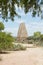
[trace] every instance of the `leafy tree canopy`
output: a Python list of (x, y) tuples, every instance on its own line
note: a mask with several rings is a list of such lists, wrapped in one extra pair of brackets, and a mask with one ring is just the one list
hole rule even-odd
[(41, 32), (35, 32), (34, 35), (34, 37), (40, 37), (41, 36)]
[[(35, 16), (37, 14), (39, 17), (41, 14), (41, 16), (43, 19), (43, 15), (42, 17), (41, 13), (42, 15), (42, 6), (40, 5), (43, 5), (43, 0), (0, 0), (0, 13), (1, 17), (5, 20), (12, 19), (10, 20), (14, 20), (14, 17), (19, 15), (18, 14), (16, 11), (15, 4), (17, 4), (17, 6), (20, 6), (24, 8), (25, 13), (29, 12), (27, 11), (32, 11), (32, 15)], [(9, 13), (9, 17), (8, 15)]]

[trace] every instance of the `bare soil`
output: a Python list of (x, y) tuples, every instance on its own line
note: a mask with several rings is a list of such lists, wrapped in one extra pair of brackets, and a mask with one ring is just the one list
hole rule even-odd
[(12, 51), (11, 53), (7, 54), (0, 54), (2, 57), (2, 61), (0, 61), (0, 65), (43, 65), (43, 48), (27, 48), (27, 50), (25, 51)]

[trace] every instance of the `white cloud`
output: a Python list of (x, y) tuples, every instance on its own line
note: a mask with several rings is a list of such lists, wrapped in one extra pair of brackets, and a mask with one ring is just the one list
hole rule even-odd
[(5, 30), (3, 31), (10, 33), (14, 36), (17, 36), (18, 28), (5, 28)]
[(15, 4), (15, 7), (17, 11), (18, 9), (17, 4)]
[[(31, 34), (32, 36), (34, 32), (39, 31), (42, 33), (43, 33), (43, 21), (42, 23), (40, 22), (29, 22), (25, 24), (26, 26), (26, 27), (29, 37)], [(13, 36), (17, 36), (18, 30), (18, 29), (21, 22), (22, 24), (23, 20), (18, 20), (20, 21), (16, 21), (19, 25), (16, 27), (10, 27), (4, 28), (6, 29), (3, 31), (8, 32), (12, 33)]]
[(21, 11), (22, 9), (19, 5), (19, 8), (16, 3), (15, 6), (16, 10), (20, 9)]
[(24, 22), (25, 21), (21, 19), (17, 19), (15, 22), (19, 24)]
[(36, 23), (38, 22), (34, 23), (30, 23), (26, 24), (27, 32), (28, 30), (28, 35), (33, 35), (34, 32), (41, 31), (39, 32), (43, 33), (43, 22), (41, 23), (42, 22)]
[(43, 22), (25, 22), (24, 20), (20, 19), (15, 19), (17, 20), (13, 23), (8, 24), (10, 23), (7, 24), (6, 22), (6, 24), (7, 28), (6, 26), (4, 31), (7, 32), (11, 32), (13, 36), (17, 36), (18, 30), (20, 23), (23, 23), (24, 22), (26, 26), (27, 31), (29, 36), (32, 35), (33, 35), (34, 32), (39, 31), (42, 33), (43, 33)]
[(43, 5), (41, 5), (41, 10), (43, 10)]
[(19, 7), (21, 6), (18, 7), (16, 3), (15, 5), (16, 11), (20, 16), (24, 16), (25, 14), (23, 8)]

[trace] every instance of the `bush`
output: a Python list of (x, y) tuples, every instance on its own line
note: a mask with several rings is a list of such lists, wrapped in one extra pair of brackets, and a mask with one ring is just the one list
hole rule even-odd
[(22, 50), (26, 50), (26, 47), (22, 46), (24, 45), (19, 44), (15, 45), (17, 44), (14, 44), (14, 51)]
[(12, 38), (11, 34), (8, 33), (7, 35), (5, 32), (0, 32), (0, 52), (4, 50), (12, 50), (13, 46), (12, 42), (14, 41), (13, 36)]
[(3, 29), (4, 31), (4, 25), (1, 21), (0, 23), (0, 52), (2, 52), (4, 50), (12, 50), (13, 46), (12, 42), (14, 42), (14, 39), (9, 32), (8, 35), (6, 32), (2, 32)]
[(4, 30), (4, 25), (1, 21), (0, 24), (0, 31)]
[(36, 44), (36, 46), (43, 47), (43, 42), (40, 42)]

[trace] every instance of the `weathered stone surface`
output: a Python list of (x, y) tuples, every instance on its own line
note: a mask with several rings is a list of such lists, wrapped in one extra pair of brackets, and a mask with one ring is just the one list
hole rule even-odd
[(21, 23), (19, 27), (18, 34), (17, 36), (19, 41), (21, 40), (21, 41), (28, 37), (27, 31), (25, 25), (25, 23)]

